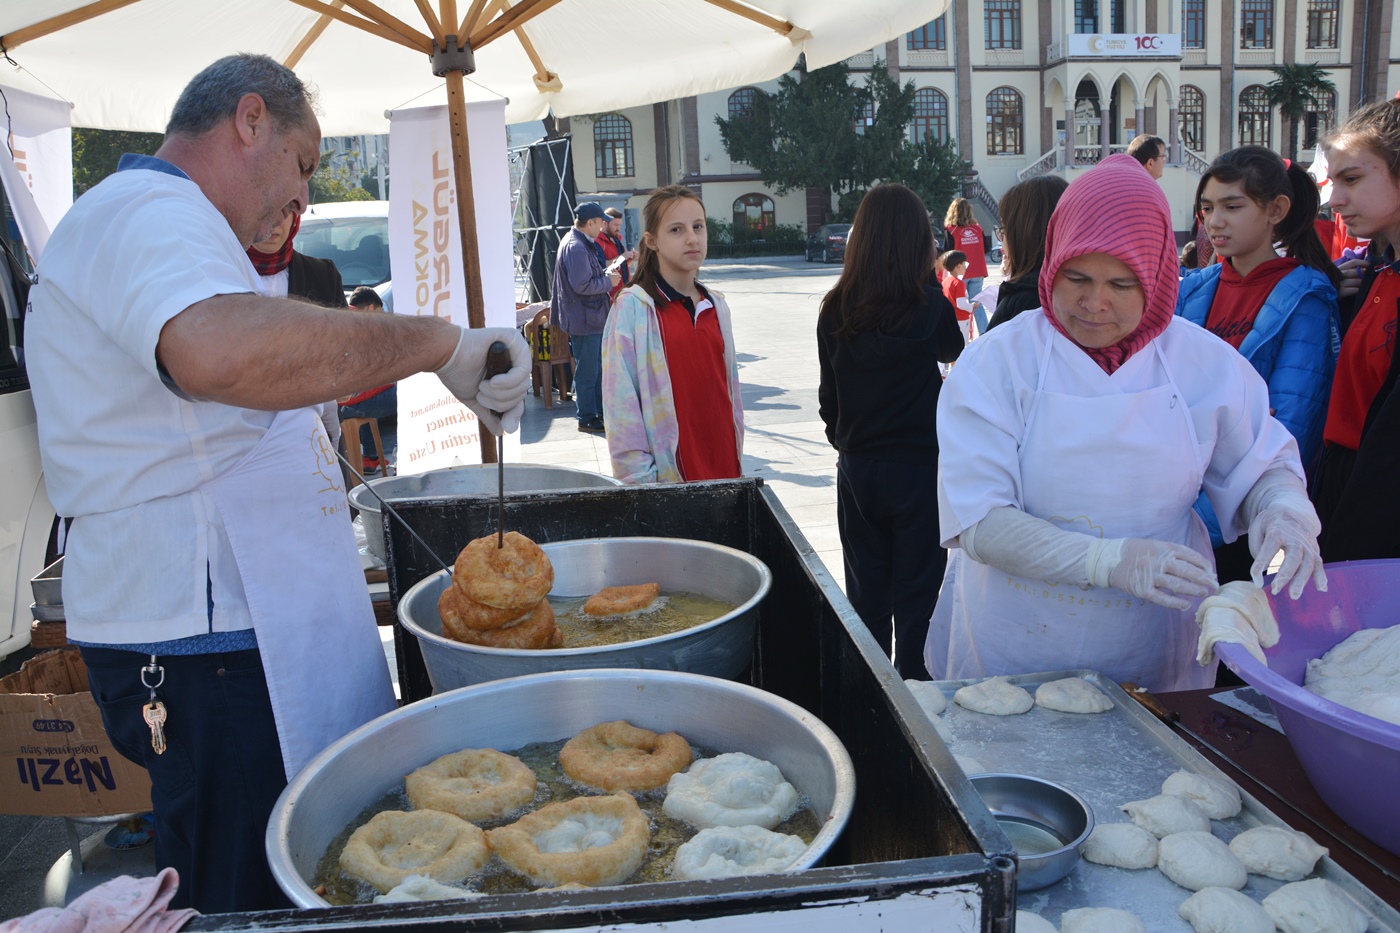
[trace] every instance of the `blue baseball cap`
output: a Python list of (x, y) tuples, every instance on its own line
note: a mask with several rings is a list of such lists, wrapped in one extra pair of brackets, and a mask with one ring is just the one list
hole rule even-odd
[(585, 221), (593, 219), (608, 219), (604, 210), (600, 204), (596, 202), (583, 202), (578, 205), (575, 210), (575, 215), (576, 221)]

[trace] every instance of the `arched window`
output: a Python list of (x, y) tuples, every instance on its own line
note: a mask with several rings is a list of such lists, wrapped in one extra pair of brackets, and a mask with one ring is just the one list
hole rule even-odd
[(618, 114), (608, 114), (597, 119), (594, 124), (595, 174), (598, 178), (628, 176), (634, 175), (632, 126), (628, 119)]
[(1181, 90), (1179, 114), (1183, 144), (1193, 152), (1201, 153), (1205, 151), (1205, 121), (1204, 94), (1199, 88), (1185, 84)]
[(756, 235), (761, 236), (775, 227), (776, 219), (774, 202), (768, 196), (757, 193), (751, 193), (736, 199), (733, 204), (733, 222), (736, 228), (747, 228)]
[(1239, 98), (1239, 145), (1259, 145), (1271, 149), (1271, 108), (1268, 98), (1268, 92), (1262, 85), (1251, 85), (1242, 91)]
[(1302, 149), (1315, 149), (1320, 138), (1336, 125), (1336, 117), (1337, 105), (1335, 92), (1329, 92), (1319, 95), (1320, 100), (1309, 101), (1302, 122)]
[(753, 114), (755, 102), (760, 91), (752, 87), (741, 87), (732, 93), (728, 99), (728, 119), (733, 120), (749, 120)]
[(916, 91), (914, 102), (914, 116), (910, 126), (911, 141), (916, 145), (922, 143), (926, 136), (931, 135), (936, 143), (946, 143), (949, 137), (948, 99), (940, 90), (933, 88), (921, 88)]
[(1003, 86), (994, 89), (987, 95), (987, 152), (992, 155), (1007, 154), (1023, 154), (1024, 112), (1021, 93), (1010, 87)]

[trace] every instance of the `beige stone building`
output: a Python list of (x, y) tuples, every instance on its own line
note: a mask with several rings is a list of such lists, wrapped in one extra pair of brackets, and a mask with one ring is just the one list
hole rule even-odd
[[(968, 188), (984, 223), (991, 222), (995, 201), (1020, 178), (1049, 171), (1073, 177), (1144, 131), (1170, 143), (1169, 163), (1163, 181), (1179, 231), (1190, 227), (1190, 201), (1201, 171), (1216, 153), (1246, 143), (1259, 143), (1288, 154), (1288, 125), (1263, 97), (1276, 65), (1314, 63), (1324, 66), (1337, 89), (1335, 100), (1311, 108), (1299, 129), (1299, 161), (1311, 162), (1316, 139), (1358, 103), (1392, 95), (1400, 86), (1400, 62), (1392, 45), (1400, 10), (1396, 0), (954, 0), (946, 13), (920, 29), (848, 61), (857, 76), (879, 67), (916, 86), (916, 115), (909, 132), (955, 138), (980, 174)], [(826, 208), (824, 192), (795, 192), (779, 197), (748, 166), (728, 159), (713, 118), (742, 109), (746, 95), (773, 92), (776, 81), (607, 114), (592, 122), (573, 121), (575, 177), (578, 189), (609, 203), (639, 208), (647, 191), (659, 184), (681, 182), (698, 186), (711, 216), (815, 226)]]

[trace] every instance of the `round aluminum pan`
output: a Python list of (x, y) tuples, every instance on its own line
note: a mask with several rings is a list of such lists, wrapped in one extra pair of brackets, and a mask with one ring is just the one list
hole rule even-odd
[(275, 879), (294, 904), (303, 907), (326, 906), (312, 888), (315, 869), (330, 843), (363, 809), (403, 782), (405, 774), (445, 754), (464, 748), (491, 747), (510, 752), (529, 743), (564, 739), (600, 722), (623, 719), (654, 731), (676, 731), (697, 745), (724, 751), (741, 751), (773, 762), (807, 799), (824, 826), (792, 871), (815, 866), (845, 827), (854, 803), (855, 775), (849, 755), (835, 734), (816, 717), (793, 703), (749, 686), (705, 676), (669, 671), (593, 670), (537, 674), (458, 690), (409, 705), (370, 722), (331, 745), (307, 765), (283, 791), (270, 820), (265, 840), (267, 857)]
[(637, 668), (686, 671), (727, 678), (738, 677), (750, 663), (756, 633), (757, 607), (772, 585), (772, 574), (763, 562), (742, 551), (707, 542), (679, 538), (621, 537), (584, 539), (542, 545), (555, 569), (553, 595), (564, 597), (589, 596), (605, 586), (657, 582), (663, 591), (689, 591), (736, 605), (733, 611), (707, 623), (667, 635), (609, 646), (534, 650), (493, 648), (464, 644), (443, 636), (437, 606), (440, 595), (449, 584), (449, 574), (443, 570), (414, 585), (398, 603), (398, 619), (418, 640), (435, 693), (494, 680), (541, 672), (595, 668)]
[(1039, 890), (1059, 882), (1079, 863), (1079, 851), (1094, 827), (1093, 810), (1079, 795), (1057, 783), (1031, 776), (1005, 773), (988, 773), (970, 776), (969, 780), (995, 818), (1039, 826), (1066, 841), (1061, 847), (1034, 855), (1018, 854), (1017, 891), (1024, 893)]
[[(446, 468), (415, 475), (381, 477), (356, 486), (347, 493), (350, 504), (361, 512), (367, 550), (381, 562), (386, 561), (381, 504), (374, 494), (391, 502), (399, 499), (432, 498), (469, 495), (496, 495), (498, 491), (498, 467), (492, 464)], [(504, 488), (506, 492), (531, 492), (613, 487), (623, 485), (620, 480), (597, 473), (568, 467), (537, 464), (509, 463), (504, 465)]]

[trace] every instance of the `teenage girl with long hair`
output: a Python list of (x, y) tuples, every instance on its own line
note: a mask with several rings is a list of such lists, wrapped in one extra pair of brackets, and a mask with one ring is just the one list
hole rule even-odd
[(609, 451), (615, 476), (629, 483), (677, 482), (739, 477), (743, 435), (743, 413), (730, 313), (723, 296), (701, 284), (696, 276), (708, 252), (704, 203), (688, 187), (673, 185), (653, 190), (642, 212), (644, 232), (639, 243), (632, 284), (619, 295), (608, 316), (602, 340), (602, 393)]
[(929, 620), (943, 577), (947, 551), (937, 545), (938, 511), (936, 491), (938, 448), (934, 419), (942, 380), (935, 362), (953, 363), (965, 344), (952, 307), (939, 289), (927, 284), (934, 257), (932, 232), (922, 200), (900, 184), (885, 184), (868, 191), (855, 215), (841, 276), (822, 302), (817, 325), (817, 347), (820, 370), (819, 409), (829, 442), (839, 451), (837, 476), (838, 526), (843, 548), (846, 592), (853, 606), (888, 656), (893, 646), (895, 667), (904, 679), (928, 679), (922, 656)]
[[(1315, 183), (1303, 169), (1261, 146), (1244, 146), (1218, 155), (1198, 184), (1194, 209), (1220, 262), (1187, 275), (1181, 283), (1176, 312), (1233, 345), (1253, 366), (1268, 385), (1270, 408), (1297, 441), (1302, 462), (1309, 470), (1317, 465), (1330, 389), (1340, 343), (1337, 297), (1340, 276), (1313, 225), (1320, 204)], [(1195, 506), (1211, 533), (1220, 583), (1248, 579), (1252, 560), (1245, 535), (1226, 546), (1211, 505), (1203, 496)], [(1285, 255), (1280, 257), (1274, 244), (1281, 244)]]
[(1022, 312), (1040, 308), (1039, 279), (1045, 253), (1045, 238), (1051, 215), (1068, 185), (1064, 177), (1046, 174), (1034, 177), (1018, 183), (1006, 191), (999, 203), (999, 211), (1003, 228), (1000, 234), (1003, 252), (1002, 272), (1003, 276), (989, 330), (1007, 322)]
[[(964, 198), (955, 198), (950, 204), (945, 215), (945, 228), (949, 235), (949, 244), (946, 249), (961, 251), (967, 255), (968, 265), (964, 279), (969, 299), (975, 300), (982, 290), (988, 272), (985, 256), (986, 247), (984, 231), (975, 219), (970, 201)], [(979, 330), (986, 330), (986, 315), (982, 314), (977, 323)]]

